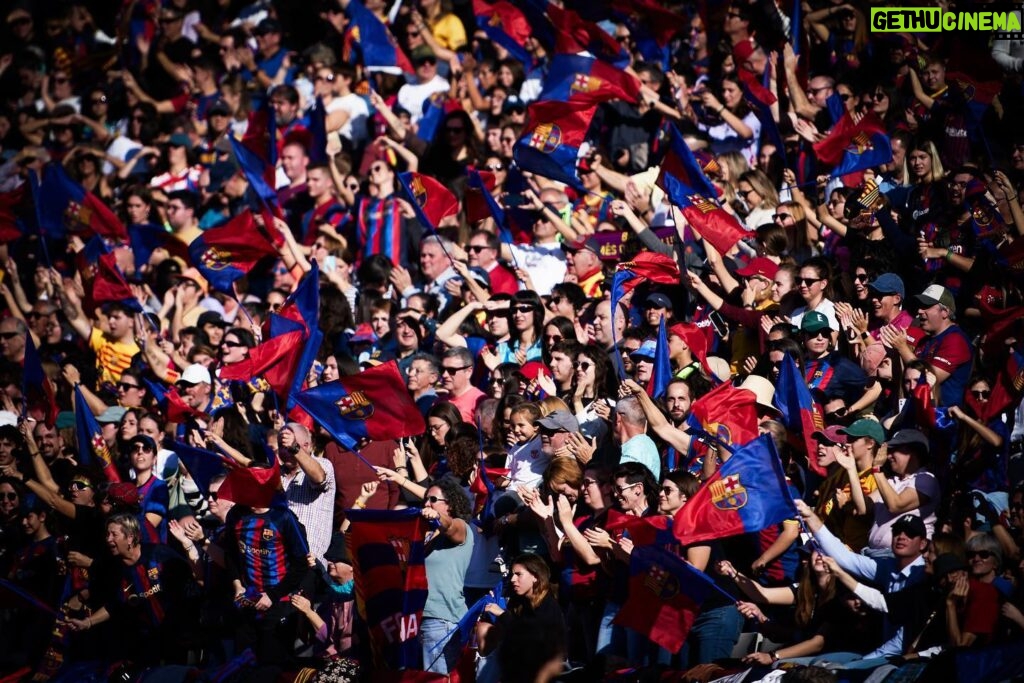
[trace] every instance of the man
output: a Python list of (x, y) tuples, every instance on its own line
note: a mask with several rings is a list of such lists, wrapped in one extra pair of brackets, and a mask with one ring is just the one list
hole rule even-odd
[(28, 329), (24, 321), (18, 318), (8, 317), (0, 321), (0, 355), (2, 355), (2, 366), (6, 369), (19, 369), (23, 366)]
[(615, 407), (617, 419), (615, 425), (615, 438), (621, 445), (621, 454), (619, 465), (629, 462), (635, 462), (643, 465), (649, 470), (656, 481), (660, 481), (662, 465), (657, 447), (652, 439), (646, 434), (647, 420), (643, 409), (635, 397), (631, 396), (619, 400)]
[(270, 101), (274, 114), (276, 133), (277, 152), (280, 158), (286, 143), (296, 141), (308, 146), (312, 139), (308, 127), (308, 120), (301, 113), (301, 102), (299, 94), (294, 86), (286, 84), (274, 86), (270, 93)]
[(913, 321), (913, 317), (903, 307), (905, 296), (905, 290), (903, 281), (899, 276), (893, 273), (883, 273), (868, 284), (869, 299), (872, 309), (871, 328), (869, 332), (871, 338), (877, 342), (880, 338), (880, 328), (890, 324), (900, 330), (908, 329)]
[(600, 258), (600, 244), (595, 238), (591, 237), (584, 240), (567, 243), (563, 243), (563, 248), (566, 252), (566, 260), (569, 274), (575, 276), (577, 284), (582, 288), (588, 298), (597, 298), (601, 296), (601, 287), (605, 279)]
[[(501, 244), (501, 258), (507, 262), (516, 263), (529, 275), (535, 291), (541, 296), (550, 295), (553, 287), (564, 281), (566, 272), (566, 255), (557, 239), (564, 221), (554, 212), (563, 212), (569, 205), (568, 197), (563, 191), (553, 188), (546, 188), (539, 193), (539, 202), (549, 210), (540, 212), (532, 226), (533, 240), (530, 245), (519, 245)], [(573, 231), (568, 238), (575, 239), (577, 235)]]
[(871, 495), (871, 503), (874, 509), (874, 523), (870, 532), (869, 543), (873, 548), (887, 548), (891, 543), (891, 529), (896, 520), (906, 513), (916, 514), (923, 520), (930, 536), (934, 531), (937, 507), (940, 501), (941, 490), (937, 479), (933, 473), (922, 467), (929, 453), (929, 441), (923, 433), (915, 429), (901, 429), (886, 444), (888, 462), (894, 476), (890, 479), (878, 465), (872, 468), (873, 475), (877, 488)]
[(323, 554), (330, 544), (334, 528), (333, 521), (335, 493), (336, 489), (334, 468), (328, 459), (313, 454), (313, 443), (310, 431), (303, 425), (293, 422), (287, 424), (279, 435), (282, 484), (287, 498), (289, 507), (305, 530), (310, 555), (324, 563)]
[[(449, 240), (435, 233), (424, 238), (420, 245), (420, 268), (421, 284), (419, 291), (432, 295), (443, 305), (447, 302), (448, 296), (445, 286), (446, 281), (458, 275), (451, 264), (450, 256), (453, 252), (454, 246)], [(408, 296), (404, 291), (402, 296)]]
[(398, 104), (409, 112), (412, 123), (418, 123), (423, 115), (423, 104), (432, 95), (436, 93), (447, 92), (450, 86), (447, 80), (439, 75), (437, 69), (437, 58), (431, 49), (425, 45), (415, 49), (410, 57), (415, 70), (416, 83), (407, 83), (400, 88), (397, 95)]
[(35, 424), (33, 433), (39, 452), (48, 464), (52, 464), (54, 460), (61, 456), (64, 445), (63, 439), (59, 430), (55, 427), (48, 427), (44, 422), (40, 421)]
[[(624, 306), (620, 303), (615, 313), (614, 322), (612, 318), (611, 304), (610, 299), (604, 299), (595, 307), (593, 322), (593, 338), (595, 343), (607, 353), (612, 367), (617, 367), (616, 357), (619, 353), (614, 341), (620, 338), (625, 328), (628, 315)], [(614, 340), (613, 337), (613, 324), (614, 326)]]
[(791, 46), (787, 44), (783, 50), (783, 61), (788, 90), (792, 99), (795, 113), (801, 118), (815, 123), (820, 122), (826, 125), (823, 131), (831, 127), (827, 104), (828, 100), (835, 92), (835, 79), (831, 76), (820, 74), (809, 78), (806, 93), (801, 85), (797, 67), (797, 58)]
[(653, 340), (647, 340), (643, 342), (638, 350), (630, 354), (630, 360), (632, 361), (634, 369), (633, 379), (640, 385), (646, 387), (653, 375), (653, 371), (656, 354), (657, 343)]
[(309, 165), (307, 172), (307, 184), (309, 196), (315, 206), (303, 215), (301, 222), (301, 242), (307, 246), (311, 246), (318, 236), (318, 227), (325, 223), (329, 224), (337, 230), (346, 216), (346, 209), (336, 198), (334, 192), (334, 186), (330, 170), (326, 163), (317, 163)]
[[(551, 458), (568, 454), (567, 449), (571, 434), (578, 434), (580, 429), (578, 420), (570, 412), (558, 409), (536, 421), (541, 441), (541, 452)], [(585, 462), (580, 463), (585, 466)]]
[(578, 215), (582, 213), (584, 218), (590, 225), (592, 229), (596, 230), (599, 224), (612, 219), (608, 209), (615, 198), (611, 193), (602, 190), (602, 180), (596, 171), (591, 165), (591, 159), (583, 158), (577, 163), (577, 172), (585, 191), (573, 206), (573, 212)]
[[(282, 69), (288, 69), (284, 64), (287, 52), (282, 45), (281, 25), (275, 20), (270, 18), (264, 18), (253, 31), (257, 46), (257, 55), (247, 48), (243, 47), (238, 50), (238, 56), (244, 69), (242, 73), (247, 82), (255, 82), (258, 90), (263, 91), (273, 87), (279, 81), (278, 76)], [(278, 131), (281, 132), (285, 124), (279, 123)], [(272, 102), (275, 94), (272, 90), (270, 95)], [(286, 75), (284, 80), (291, 81), (290, 76)], [(295, 105), (298, 103), (296, 91)]]
[(668, 296), (660, 292), (651, 292), (642, 303), (643, 326), (642, 330), (648, 335), (653, 337), (657, 335), (661, 319), (665, 320), (666, 329), (672, 326), (673, 308), (671, 301)]
[(442, 378), (442, 384), (447, 394), (446, 400), (451, 403), (458, 409), (463, 420), (471, 424), (475, 424), (476, 410), (480, 401), (486, 398), (486, 394), (472, 385), (471, 381), (474, 365), (474, 359), (471, 353), (466, 347), (449, 348), (443, 355), (441, 364)]
[(124, 303), (114, 302), (104, 304), (102, 311), (106, 319), (107, 332), (93, 326), (82, 310), (80, 300), (74, 287), (69, 286), (62, 289), (62, 307), (64, 314), (72, 328), (86, 341), (95, 353), (100, 374), (99, 381), (112, 389), (120, 379), (121, 375), (129, 366), (133, 357), (141, 350), (135, 341), (135, 330), (134, 313)]
[(186, 247), (202, 234), (198, 224), (197, 211), (199, 207), (199, 199), (195, 193), (187, 190), (178, 190), (168, 194), (166, 209), (167, 223), (170, 227), (172, 232), (172, 237)]
[(953, 297), (949, 290), (939, 285), (931, 285), (915, 297), (920, 306), (918, 313), (918, 323), (926, 335), (912, 349), (907, 334), (886, 328), (881, 329), (881, 340), (899, 353), (905, 365), (916, 360), (924, 362), (934, 374), (939, 388), (939, 405), (944, 407), (959, 404), (963, 399), (972, 368), (973, 353), (970, 339), (954, 321), (956, 309)]
[(683, 379), (674, 378), (668, 384), (663, 400), (666, 411), (673, 426), (681, 429), (684, 425), (689, 415), (693, 400), (692, 391), (689, 384)]
[(209, 371), (205, 366), (198, 364), (192, 364), (187, 367), (176, 382), (175, 385), (186, 404), (196, 410), (208, 414), (214, 407), (213, 402), (212, 379)]
[[(923, 554), (928, 545), (927, 531), (919, 516), (904, 515), (892, 527), (892, 557), (873, 559), (849, 550), (842, 541), (829, 531), (815, 512), (801, 500), (796, 500), (796, 507), (823, 553), (835, 559), (839, 566), (877, 589), (888, 597), (925, 580), (925, 562)], [(904, 654), (904, 615), (898, 612), (891, 611), (886, 614), (883, 633), (886, 642), (874, 651), (865, 655), (864, 659)]]
[(927, 58), (919, 74), (913, 67), (908, 73), (912, 91), (917, 102), (913, 114), (920, 122), (918, 134), (922, 139), (935, 140), (943, 166), (948, 169), (956, 168), (968, 162), (971, 157), (971, 146), (968, 136), (967, 104), (959, 85), (953, 84), (951, 88), (946, 79), (946, 67), (942, 58), (933, 55)]
[(313, 206), (313, 202), (309, 195), (307, 183), (307, 173), (310, 161), (305, 145), (298, 141), (289, 141), (284, 144), (280, 157), (281, 166), (278, 176), (278, 200), (284, 211), (286, 219), (295, 234), (301, 234), (301, 219)]
[(822, 493), (816, 510), (830, 530), (843, 540), (853, 551), (859, 551), (866, 546), (873, 518), (867, 497), (877, 488), (871, 471), (881, 445), (885, 440), (884, 430), (878, 422), (863, 417), (846, 428), (839, 428), (836, 433), (846, 438), (846, 443), (837, 448), (833, 452), (838, 468), (831, 472), (819, 489)]
[(437, 358), (427, 353), (415, 353), (412, 357), (406, 372), (407, 381), (406, 386), (417, 406), (424, 416), (438, 400), (436, 388), (440, 372)]
[(502, 293), (511, 295), (518, 291), (519, 284), (514, 274), (497, 260), (502, 242), (496, 234), (483, 230), (477, 230), (472, 233), (467, 249), (469, 258), (469, 266), (482, 268), (488, 275), (490, 279), (490, 290), (492, 294)]

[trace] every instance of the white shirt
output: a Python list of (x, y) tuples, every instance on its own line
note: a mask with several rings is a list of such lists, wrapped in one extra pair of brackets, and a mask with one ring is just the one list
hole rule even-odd
[(553, 287), (563, 282), (567, 270), (566, 257), (559, 242), (553, 242), (544, 244), (530, 245), (509, 245), (514, 257), (512, 265), (517, 265), (528, 273), (533, 283), (535, 292), (541, 296), (550, 295)]
[(369, 115), (369, 108), (363, 98), (353, 93), (332, 99), (330, 103), (326, 105), (325, 111), (329, 114), (335, 111), (345, 111), (349, 114), (349, 118), (339, 130), (339, 134), (352, 142), (354, 146), (359, 147), (367, 138), (367, 122)]
[(410, 112), (412, 123), (418, 123), (423, 114), (423, 104), (433, 94), (448, 91), (450, 87), (448, 81), (436, 74), (433, 79), (425, 83), (409, 84), (403, 85), (398, 92), (397, 98), (398, 104)]
[(506, 466), (509, 470), (510, 483), (508, 489), (513, 490), (518, 486), (525, 486), (531, 488), (537, 488), (540, 484), (545, 470), (550, 461), (550, 456), (542, 452), (541, 441), (538, 435), (524, 444), (513, 447), (507, 457)]
[(906, 514), (914, 514), (923, 518), (929, 537), (934, 534), (937, 508), (941, 494), (939, 483), (934, 474), (926, 470), (919, 471), (900, 479), (888, 479), (889, 483), (897, 494), (911, 488), (917, 489), (919, 495), (927, 496), (929, 500), (916, 509), (894, 514), (889, 512), (879, 492), (875, 490), (869, 495), (874, 511), (874, 521), (869, 534), (869, 547), (882, 549), (891, 547), (892, 535), (891, 528), (895, 522)]
[(834, 304), (830, 299), (824, 298), (815, 309), (808, 309), (808, 307), (804, 306), (794, 310), (790, 317), (791, 323), (798, 328), (800, 327), (804, 314), (811, 310), (822, 314), (828, 319), (831, 329), (835, 331), (840, 330)]

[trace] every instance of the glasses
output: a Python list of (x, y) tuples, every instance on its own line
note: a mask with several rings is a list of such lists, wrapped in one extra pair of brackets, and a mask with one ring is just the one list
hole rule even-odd
[(588, 361), (578, 361), (573, 364), (574, 369), (582, 369), (583, 371), (587, 371), (591, 368), (593, 364)]
[(630, 36), (626, 35), (621, 35), (619, 36), (615, 36), (615, 40), (621, 44), (624, 44), (629, 42), (630, 38)]
[(245, 347), (245, 345), (239, 342), (235, 341), (224, 340), (222, 342), (222, 346), (228, 348), (236, 348)]
[(448, 426), (447, 424), (442, 424), (440, 425), (429, 425), (427, 430), (433, 433), (438, 432)]
[(0, 339), (9, 340), (19, 336), (21, 336), (21, 334), (17, 332), (2, 332), (0, 335)]
[(485, 250), (491, 248), (485, 245), (471, 245), (467, 248), (469, 252), (478, 254)]
[(485, 165), (485, 169), (489, 171), (496, 172), (501, 171), (505, 168), (503, 164), (494, 164), (486, 166)]
[(971, 393), (974, 398), (981, 400), (985, 400), (990, 397), (991, 391), (989, 390), (971, 390)]
[(823, 91), (830, 90), (833, 88), (830, 86), (823, 86), (825, 87), (812, 88), (808, 88), (808, 93), (813, 95), (817, 93)]
[(866, 282), (869, 280), (869, 276), (866, 274), (856, 274), (853, 279), (857, 282)]
[(544, 335), (544, 339), (549, 342), (553, 343), (557, 343), (563, 340), (563, 336), (555, 334), (549, 335)]
[(520, 306), (517, 306), (512, 309), (515, 313), (527, 314), (533, 312), (533, 307), (528, 305), (524, 305)]
[(218, 500), (219, 499), (219, 495), (217, 491), (210, 491), (208, 495), (208, 497), (209, 501), (213, 502)]
[(95, 105), (96, 104), (102, 104), (107, 103), (108, 100), (106, 96), (100, 96), (102, 97), (95, 98), (91, 98), (91, 103)]
[(437, 60), (433, 58), (427, 58), (421, 60), (415, 64), (416, 68), (424, 66), (434, 66), (437, 64)]
[(171, 24), (176, 22), (181, 19), (177, 17), (162, 17), (158, 20), (160, 24)]
[(431, 504), (435, 504), (439, 502), (447, 502), (447, 500), (436, 496), (427, 496), (423, 499)]
[(121, 390), (128, 391), (132, 389), (140, 389), (139, 385), (136, 385), (122, 382), (117, 385)]
[(446, 133), (450, 134), (465, 133), (465, 128), (460, 126), (458, 127), (446, 127)]
[(350, 183), (352, 184), (346, 184), (347, 189), (352, 192), (358, 192), (360, 188), (359, 184), (355, 183)]
[(421, 35), (419, 31), (406, 31), (406, 36), (411, 38), (418, 37)]
[(887, 98), (887, 93), (880, 91), (876, 92), (872, 95), (872, 99), (877, 102)]
[(794, 279), (798, 285), (806, 286), (809, 287), (813, 284), (819, 282), (823, 280), (822, 278), (810, 278), (798, 277)]
[(779, 222), (783, 223), (789, 220), (793, 219), (793, 216), (789, 214), (773, 214), (773, 220)]
[(601, 483), (599, 480), (588, 478), (584, 478), (582, 483), (584, 487), (595, 485), (599, 485)]
[(68, 488), (72, 491), (79, 491), (91, 488), (91, 484), (87, 482), (75, 480), (69, 484)]
[(621, 486), (615, 486), (615, 488), (620, 494), (636, 486), (641, 485), (641, 482), (636, 483), (628, 484)]
[(317, 75), (315, 79), (316, 81), (327, 82), (334, 82), (335, 78), (335, 74), (331, 73), (332, 74), (321, 75)]
[(851, 94), (847, 93), (841, 93), (839, 96), (842, 101), (848, 101), (852, 96)]
[(975, 557), (985, 560), (991, 559), (993, 556), (993, 552), (986, 550), (968, 550), (965, 554), (966, 559), (971, 559)]
[(10, 501), (14, 501), (18, 499), (18, 494), (15, 492), (9, 492), (2, 494), (2, 499)]
[(679, 489), (674, 487), (668, 486), (662, 486), (659, 490), (667, 496), (680, 492)]
[(153, 449), (150, 447), (140, 443), (138, 443), (133, 446), (132, 452), (153, 452)]
[(732, 12), (728, 12), (726, 16), (728, 17), (726, 18), (742, 18), (742, 16), (740, 13)]
[(467, 365), (468, 366), (454, 367), (446, 366), (442, 367), (442, 373), (444, 374), (453, 376), (458, 372), (468, 369), (473, 366)]
[(749, 197), (748, 196), (753, 193), (756, 194), (756, 190), (755, 190), (751, 188), (746, 190), (740, 189), (738, 191), (739, 194), (745, 197)]
[(640, 346), (632, 347), (625, 346), (620, 349), (620, 354), (627, 356), (629, 356), (638, 351)]

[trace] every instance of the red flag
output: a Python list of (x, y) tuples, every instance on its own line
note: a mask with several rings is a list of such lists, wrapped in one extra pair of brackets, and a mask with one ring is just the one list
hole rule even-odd
[(668, 172), (663, 168), (660, 173), (656, 184), (665, 191), (671, 203), (679, 208), (687, 222), (709, 243), (722, 254), (727, 254), (738, 241), (746, 237), (748, 233), (739, 223), (736, 218), (718, 205), (715, 198), (704, 194)]
[(885, 127), (874, 112), (867, 112), (859, 121), (855, 123), (850, 113), (846, 112), (835, 125), (824, 139), (814, 144), (813, 148), (819, 160), (828, 165), (838, 165), (843, 159), (844, 154), (851, 145), (858, 145), (861, 139), (867, 140), (874, 134), (885, 132)]
[(229, 471), (218, 492), (219, 497), (232, 501), (236, 504), (254, 508), (265, 508), (270, 506), (278, 492), (282, 489), (280, 466), (276, 458), (271, 468), (234, 468)]
[(438, 226), (441, 220), (458, 212), (459, 206), (457, 197), (442, 183), (431, 176), (414, 172), (402, 174), (404, 180), (408, 185), (410, 193), (415, 201), (415, 205), (419, 207), (426, 216), (432, 226)]
[(278, 396), (286, 397), (291, 388), (296, 366), (304, 348), (303, 343), (307, 337), (304, 331), (296, 330), (267, 340), (250, 349), (248, 357), (240, 362), (222, 366), (219, 377), (223, 381), (234, 380), (247, 381), (254, 377), (263, 376)]
[(34, 211), (30, 206), (26, 206), (26, 183), (11, 191), (0, 193), (0, 242), (7, 243), (11, 242), (22, 236), (22, 232), (17, 223), (19, 213), (26, 211)]
[(681, 12), (670, 11), (654, 0), (615, 0), (612, 4), (613, 8), (621, 10), (629, 14), (637, 14), (642, 18), (643, 24), (651, 33), (660, 47), (665, 47), (677, 34), (684, 36), (689, 34), (690, 22), (688, 16)]
[(582, 19), (575, 11), (565, 8), (560, 8), (553, 4), (548, 4), (547, 13), (556, 32), (555, 52), (574, 54), (584, 51), (589, 51), (599, 59), (609, 62), (619, 61), (623, 51), (622, 47), (614, 38), (595, 23)]
[(608, 532), (619, 532), (611, 534), (616, 537), (627, 535), (633, 542), (637, 546), (676, 544), (676, 540), (672, 534), (672, 518), (664, 515), (658, 515), (647, 517), (638, 517), (625, 514), (616, 510), (609, 510), (605, 527)]
[(251, 211), (246, 210), (220, 226), (206, 230), (189, 245), (190, 261), (197, 267), (212, 286), (220, 291), (231, 292), (231, 284), (251, 271), (258, 261), (269, 256), (276, 256), (278, 252), (257, 225)]
[(645, 250), (637, 253), (631, 261), (621, 263), (617, 266), (617, 270), (630, 270), (643, 281), (655, 282), (660, 284), (673, 285), (679, 284), (681, 275), (676, 261), (662, 254)]
[(735, 387), (728, 383), (724, 383), (698, 399), (692, 404), (690, 416), (688, 420), (691, 425), (709, 434), (726, 446), (740, 446), (758, 437), (758, 417), (755, 394), (749, 390)]
[(494, 173), (489, 171), (477, 171), (484, 189), (467, 186), (464, 196), (464, 205), (467, 223), (474, 225), (480, 221), (491, 217), (491, 212), (488, 203), (481, 193), (485, 191), (489, 193), (493, 191), (496, 186), (496, 177)]
[[(469, 488), (470, 492), (474, 494), (474, 514), (478, 514), (483, 508), (490, 490), (483, 477), (479, 476), (479, 472), (474, 476)], [(509, 473), (509, 468), (498, 468), (486, 467), (486, 478), (492, 484), (496, 484), (500, 479), (508, 477)]]
[(99, 256), (96, 273), (93, 283), (92, 298), (96, 305), (113, 302), (136, 302), (135, 297), (116, 264), (116, 256), (112, 253)]

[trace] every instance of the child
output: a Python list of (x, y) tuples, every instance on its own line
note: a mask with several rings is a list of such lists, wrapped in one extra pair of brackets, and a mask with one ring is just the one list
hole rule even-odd
[(542, 416), (538, 406), (532, 403), (524, 403), (514, 407), (510, 413), (509, 450), (506, 466), (509, 470), (509, 490), (514, 490), (519, 486), (534, 488), (539, 487), (544, 472), (550, 460), (549, 456), (542, 452), (541, 443), (535, 423)]

